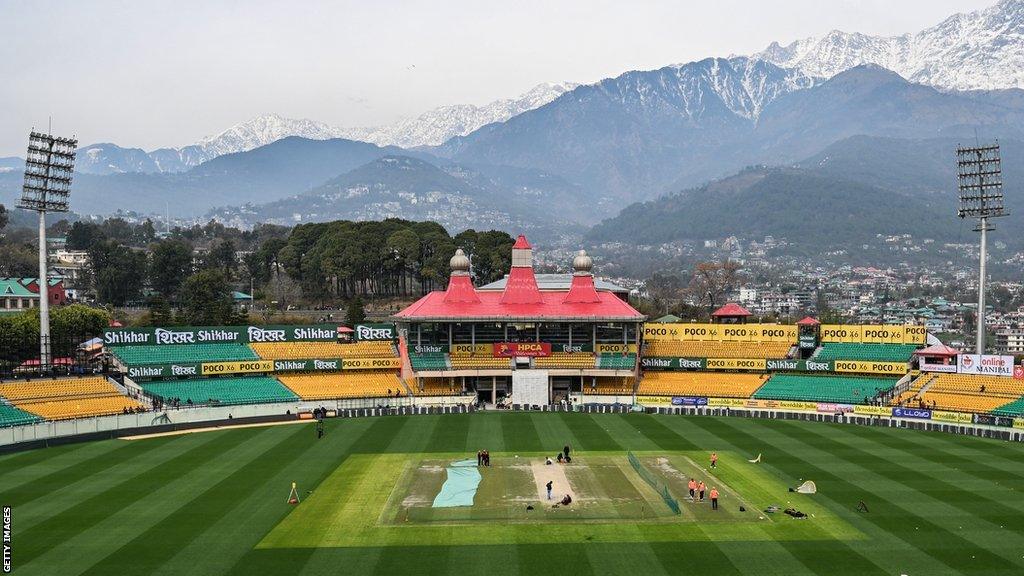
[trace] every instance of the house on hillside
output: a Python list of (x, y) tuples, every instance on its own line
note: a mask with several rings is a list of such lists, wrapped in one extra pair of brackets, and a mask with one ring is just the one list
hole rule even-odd
[[(15, 311), (39, 307), (39, 283), (37, 278), (0, 278), (0, 311)], [(49, 281), (48, 298), (51, 306), (57, 306), (65, 304), (68, 298), (63, 279), (59, 278), (51, 278)]]

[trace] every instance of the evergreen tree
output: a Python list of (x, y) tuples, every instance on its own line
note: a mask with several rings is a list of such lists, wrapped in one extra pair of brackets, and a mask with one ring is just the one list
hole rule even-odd
[(364, 323), (366, 319), (364, 307), (361, 297), (357, 295), (349, 301), (346, 313), (346, 319), (348, 323), (353, 326), (357, 324)]

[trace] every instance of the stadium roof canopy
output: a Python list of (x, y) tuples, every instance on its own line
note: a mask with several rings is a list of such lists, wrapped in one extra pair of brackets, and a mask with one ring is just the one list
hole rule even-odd
[(728, 317), (749, 316), (752, 314), (748, 310), (738, 304), (730, 302), (720, 308), (711, 314), (712, 317)]
[[(573, 278), (573, 274), (542, 274), (534, 274), (539, 289), (542, 291), (565, 291), (569, 289)], [(596, 290), (624, 294), (628, 295), (629, 289), (595, 277), (594, 282)], [(508, 275), (503, 278), (487, 284), (478, 288), (481, 291), (504, 291), (508, 279)]]
[(430, 292), (394, 316), (396, 321), (498, 322), (521, 321), (615, 321), (640, 322), (646, 318), (612, 291), (597, 290), (591, 271), (593, 260), (582, 251), (574, 258), (573, 265), (575, 272), (561, 290), (555, 289), (541, 290), (532, 268), (532, 249), (524, 236), (520, 235), (512, 249), (512, 271), (504, 280), (502, 290), (474, 288), (469, 273), (469, 259), (459, 249), (451, 260), (451, 276), (447, 290)]
[(928, 356), (951, 357), (959, 355), (960, 351), (954, 348), (941, 344), (935, 344), (915, 351), (913, 355), (922, 356)]

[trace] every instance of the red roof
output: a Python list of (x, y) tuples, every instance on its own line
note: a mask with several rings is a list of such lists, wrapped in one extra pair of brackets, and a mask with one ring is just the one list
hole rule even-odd
[(741, 306), (735, 303), (727, 303), (712, 314), (713, 317), (723, 317), (742, 316), (751, 316), (750, 312)]
[(917, 350), (913, 354), (923, 356), (935, 356), (950, 357), (958, 355), (960, 351), (954, 348), (941, 344), (938, 344)]
[(508, 303), (502, 301), (502, 293), (494, 291), (476, 291), (480, 303), (445, 303), (445, 292), (436, 291), (426, 295), (396, 315), (399, 320), (437, 320), (450, 319), (457, 320), (508, 321), (514, 319), (574, 320), (579, 319), (605, 319), (623, 321), (640, 321), (643, 316), (613, 293), (598, 291), (598, 301), (585, 303), (564, 302), (568, 293), (551, 291), (538, 292), (539, 301), (534, 303)]
[(450, 277), (450, 281), (447, 289), (444, 293), (444, 302), (451, 304), (454, 303), (479, 303), (480, 299), (477, 295), (471, 279), (468, 275), (453, 275)]
[(571, 286), (564, 299), (563, 302), (568, 303), (590, 303), (601, 302), (595, 287), (593, 277), (588, 274), (586, 275), (574, 275), (572, 279)]
[(520, 234), (517, 239), (512, 248), (515, 249), (532, 249), (532, 247), (527, 240), (523, 234)]
[(540, 291), (532, 268), (523, 266), (513, 266), (506, 282), (505, 288), (501, 295), (501, 302), (504, 304), (534, 304), (542, 302)]
[(820, 325), (820, 321), (815, 318), (810, 316), (806, 316), (795, 324), (802, 326), (807, 326)]

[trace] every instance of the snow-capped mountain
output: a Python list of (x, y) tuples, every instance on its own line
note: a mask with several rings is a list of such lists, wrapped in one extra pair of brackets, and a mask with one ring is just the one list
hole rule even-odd
[(78, 171), (92, 174), (172, 172), (182, 172), (219, 156), (252, 150), (291, 136), (317, 140), (344, 138), (377, 144), (382, 146), (395, 145), (407, 148), (424, 145), (437, 145), (453, 137), (465, 135), (487, 124), (504, 121), (521, 113), (544, 105), (578, 85), (570, 83), (544, 83), (515, 98), (498, 100), (483, 106), (467, 105), (446, 106), (429, 111), (413, 119), (406, 119), (391, 125), (371, 128), (343, 128), (308, 119), (289, 119), (276, 114), (262, 115), (236, 125), (217, 134), (205, 137), (195, 144), (179, 148), (163, 148), (147, 153), (139, 149), (122, 148), (113, 144), (97, 144), (85, 147), (79, 157)]
[(563, 94), (576, 88), (579, 84), (566, 83), (544, 83), (515, 98), (497, 100), (484, 106), (464, 105), (444, 106), (427, 112), (416, 118), (403, 120), (393, 125), (373, 128), (361, 128), (342, 130), (342, 137), (384, 145), (394, 145), (407, 148), (425, 145), (439, 145), (453, 137), (466, 135), (483, 126), (495, 122), (503, 122), (514, 116), (547, 104)]
[(930, 85), (942, 89), (960, 90), (1024, 88), (1024, 0), (1003, 0), (994, 6), (973, 12), (953, 15), (937, 25), (919, 32), (893, 37), (880, 37), (835, 30), (822, 37), (801, 39), (784, 46), (774, 43), (762, 52), (754, 55), (786, 68), (796, 68), (811, 76), (829, 77), (860, 64), (873, 63), (894, 71), (913, 82)]

